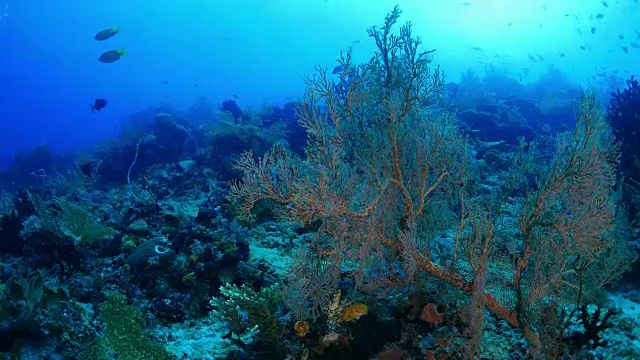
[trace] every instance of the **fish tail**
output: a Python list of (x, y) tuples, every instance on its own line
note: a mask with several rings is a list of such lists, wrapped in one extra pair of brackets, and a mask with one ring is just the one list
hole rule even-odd
[(115, 33), (120, 33), (121, 31), (121, 27), (119, 23), (118, 25), (115, 29)]
[(123, 50), (119, 50), (120, 55), (122, 56), (126, 56), (126, 49), (121, 49)]

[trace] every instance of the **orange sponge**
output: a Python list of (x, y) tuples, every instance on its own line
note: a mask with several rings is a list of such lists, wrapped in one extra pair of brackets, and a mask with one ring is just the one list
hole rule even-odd
[(355, 321), (364, 315), (368, 314), (368, 308), (366, 304), (360, 303), (354, 303), (347, 305), (344, 309), (342, 313), (342, 318), (341, 316), (342, 321)]

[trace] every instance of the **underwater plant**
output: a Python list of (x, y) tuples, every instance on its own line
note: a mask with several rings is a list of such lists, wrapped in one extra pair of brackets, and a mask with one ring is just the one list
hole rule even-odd
[[(443, 74), (431, 65), (431, 51), (420, 51), (421, 39), (412, 36), (411, 24), (403, 25), (397, 35), (391, 32), (401, 13), (397, 7), (386, 17), (384, 25), (367, 30), (378, 50), (368, 63), (354, 65), (349, 50), (339, 61), (343, 68), (338, 83), (331, 81), (326, 69), (318, 68), (318, 75), (307, 80), (307, 91), (298, 113), (308, 133), (306, 158), (301, 160), (279, 145), (256, 161), (250, 152), (244, 154), (235, 166), (243, 172), (242, 182), (232, 182), (229, 198), (242, 217), (251, 221), (255, 206), (267, 200), (279, 217), (315, 229), (313, 240), (301, 246), (286, 285), (287, 304), (300, 319), (320, 317), (347, 276), (358, 292), (381, 297), (401, 294), (428, 276), (474, 297), (474, 306), (483, 307), (523, 332), (535, 358), (553, 358), (557, 354), (560, 339), (549, 329), (562, 332), (563, 319), (572, 317), (575, 311), (556, 317), (567, 304), (577, 305), (601, 299), (601, 288), (617, 279), (634, 259), (623, 238), (616, 236), (615, 160), (618, 155), (613, 136), (592, 94), (583, 94), (574, 131), (559, 137), (555, 157), (534, 185), (529, 187), (520, 215), (514, 267), (502, 284), (492, 282), (496, 240), (502, 229), (497, 224), (502, 203), (493, 208), (471, 193), (467, 183), (472, 175), (466, 141), (457, 130), (454, 115), (436, 107), (443, 88)], [(450, 228), (456, 233), (449, 254), (443, 254), (436, 238)], [(517, 182), (525, 181), (525, 174), (513, 174)], [(512, 172), (523, 171), (524, 167), (514, 166)]]

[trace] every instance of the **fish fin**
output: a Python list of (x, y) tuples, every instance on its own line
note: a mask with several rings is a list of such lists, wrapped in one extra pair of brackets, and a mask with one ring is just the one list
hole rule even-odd
[(91, 112), (94, 112), (95, 110), (95, 109), (94, 105), (90, 104), (89, 105), (91, 109)]
[(124, 49), (117, 51), (119, 52), (121, 56), (126, 56), (126, 50)]
[(121, 27), (118, 23), (118, 25), (115, 29), (115, 33), (120, 33), (121, 31)]

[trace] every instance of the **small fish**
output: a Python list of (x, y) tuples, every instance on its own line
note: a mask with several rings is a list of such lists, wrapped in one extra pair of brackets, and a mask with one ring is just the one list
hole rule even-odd
[(120, 50), (112, 50), (104, 52), (98, 59), (100, 62), (107, 63), (112, 63), (119, 60), (122, 56), (126, 56), (126, 53), (124, 49)]
[(96, 164), (92, 161), (87, 162), (79, 165), (79, 168), (82, 173), (83, 174), (88, 177), (92, 177), (95, 173), (94, 172), (96, 168)]
[(605, 7), (608, 7), (608, 3), (606, 1), (602, 1), (602, 5)]
[(196, 88), (199, 88), (199, 83), (198, 85), (197, 83), (193, 85), (195, 89)]
[(458, 4), (461, 6), (469, 6), (473, 3), (469, 2), (462, 2)]
[(621, 50), (622, 49), (624, 53), (628, 53), (629, 50), (628, 49), (626, 46), (621, 46)]
[(167, 85), (169, 82), (166, 80), (165, 79), (162, 83), (162, 84)]
[(510, 22), (506, 25), (508, 26), (512, 26), (512, 22)]
[(332, 74), (342, 74), (342, 73), (344, 70), (344, 66), (341, 64), (337, 66), (332, 70)]
[(635, 42), (631, 42), (629, 45), (634, 48), (640, 48), (640, 44), (639, 44)]
[(544, 61), (545, 60), (544, 57), (537, 53), (535, 53), (535, 55), (540, 61)]
[(96, 111), (100, 111), (107, 106), (108, 102), (108, 100), (100, 98), (96, 98), (98, 99), (95, 99), (94, 104), (89, 104), (92, 112)]
[(599, 13), (596, 15), (597, 20), (598, 19), (602, 19), (604, 16), (603, 14)]
[(109, 39), (117, 34), (121, 31), (120, 27), (116, 27), (118, 28), (111, 28), (103, 30), (97, 33), (94, 38), (95, 40), (102, 41)]
[(618, 39), (620, 40), (624, 40), (624, 35), (620, 34), (619, 36), (618, 34)]
[(239, 98), (237, 94), (232, 94), (232, 97), (236, 99), (240, 99)]
[(595, 27), (591, 27), (591, 34), (595, 34), (596, 30), (596, 28)]
[(565, 53), (559, 53), (560, 58), (561, 57), (565, 57)]
[(484, 51), (484, 49), (480, 47), (478, 47), (472, 46), (471, 49), (475, 51), (482, 52)]
[(535, 57), (531, 54), (528, 54), (528, 58), (532, 61), (535, 62), (537, 61)]
[(582, 45), (580, 47), (581, 50), (586, 50), (586, 47)]

